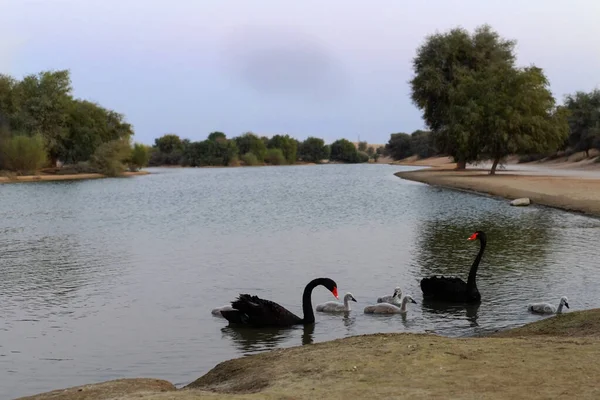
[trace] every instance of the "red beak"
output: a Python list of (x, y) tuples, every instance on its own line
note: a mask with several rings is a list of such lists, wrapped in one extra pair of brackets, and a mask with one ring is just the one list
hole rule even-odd
[(335, 298), (339, 299), (338, 294), (337, 287), (334, 287), (332, 291), (332, 292), (335, 297)]
[(471, 235), (467, 240), (475, 240), (477, 237), (477, 233), (475, 233)]

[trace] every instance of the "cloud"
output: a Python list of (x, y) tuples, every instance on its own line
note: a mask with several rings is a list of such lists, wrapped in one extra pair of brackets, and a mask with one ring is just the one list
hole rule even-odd
[(343, 66), (326, 44), (302, 32), (273, 26), (269, 27), (244, 26), (231, 31), (225, 38), (222, 53), (225, 70), (232, 77), (263, 95), (280, 97), (295, 100), (333, 100), (342, 96), (347, 88)]

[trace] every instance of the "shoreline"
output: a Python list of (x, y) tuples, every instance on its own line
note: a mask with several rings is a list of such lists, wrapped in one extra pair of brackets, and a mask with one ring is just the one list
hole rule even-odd
[[(596, 399), (600, 393), (596, 378), (600, 373), (600, 364), (596, 362), (600, 354), (600, 309), (567, 312), (515, 328), (495, 332), (482, 337), (452, 338), (425, 333), (396, 333), (361, 335), (308, 345), (273, 350), (220, 363), (200, 378), (180, 389), (165, 380), (144, 378), (122, 379), (52, 391), (14, 400), (92, 400), (119, 399), (188, 400), (206, 398), (219, 400), (276, 398), (303, 399), (326, 398), (335, 393), (335, 398), (395, 398), (426, 399), (471, 398), (501, 399), (510, 398), (536, 399), (560, 397), (566, 394), (571, 398)], [(402, 385), (399, 376), (408, 384)]]
[(568, 176), (536, 175), (524, 173), (520, 174), (503, 171), (499, 172), (495, 175), (489, 175), (487, 170), (475, 169), (468, 169), (460, 171), (448, 168), (428, 168), (415, 171), (399, 172), (393, 174), (399, 178), (445, 188), (466, 191), (477, 194), (497, 196), (511, 200), (526, 197), (530, 199), (531, 203), (584, 214), (600, 218), (600, 179)]
[[(97, 173), (83, 173), (79, 174), (66, 174), (62, 175), (46, 174), (33, 175), (15, 176), (13, 179), (5, 176), (0, 176), (0, 184), (7, 183), (16, 183), (39, 182), (66, 181), (87, 180), (108, 178), (108, 176)], [(126, 177), (147, 175), (151, 173), (147, 171), (137, 171), (135, 172), (127, 171), (120, 177)]]

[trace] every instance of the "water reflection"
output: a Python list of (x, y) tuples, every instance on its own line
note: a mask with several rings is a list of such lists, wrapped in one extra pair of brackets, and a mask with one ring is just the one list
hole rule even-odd
[(552, 246), (549, 231), (553, 222), (550, 214), (542, 212), (530, 212), (501, 218), (491, 215), (484, 215), (471, 219), (457, 218), (448, 220), (438, 219), (422, 221), (421, 232), (417, 240), (415, 262), (421, 269), (421, 277), (433, 275), (456, 275), (465, 281), (470, 267), (479, 249), (479, 242), (470, 243), (466, 239), (477, 230), (485, 231), (488, 240), (485, 252), (477, 275), (485, 280), (498, 281), (513, 271), (535, 268), (542, 268), (546, 265), (548, 251)]
[(442, 315), (445, 317), (452, 319), (465, 319), (469, 322), (471, 327), (475, 327), (479, 326), (477, 322), (479, 309), (480, 309), (481, 303), (466, 304), (453, 304), (441, 302), (429, 299), (423, 299), (422, 309), (424, 313), (437, 314), (438, 316)]
[(301, 339), (299, 344), (308, 345), (314, 342), (315, 323), (302, 326), (285, 328), (270, 327), (258, 329), (229, 325), (221, 328), (222, 336), (230, 339), (241, 353), (246, 354), (250, 354), (261, 351), (277, 348), (281, 343), (301, 332)]

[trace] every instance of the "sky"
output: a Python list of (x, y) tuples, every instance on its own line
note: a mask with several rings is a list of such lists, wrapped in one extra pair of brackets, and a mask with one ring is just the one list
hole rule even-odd
[(487, 22), (504, 37), (517, 40), (518, 65), (535, 65), (545, 70), (554, 94), (561, 102), (565, 94), (600, 87), (600, 0), (485, 0), (438, 0), (416, 1), (390, 0), (167, 0), (0, 0), (0, 72), (17, 77), (52, 69), (70, 69), (76, 97), (87, 99), (124, 114), (135, 130), (135, 141), (150, 144), (164, 133), (174, 133), (192, 140), (203, 140), (211, 131), (222, 131), (231, 137), (249, 131), (262, 135), (289, 134), (299, 139), (317, 135), (329, 142), (341, 138), (385, 144), (392, 132), (409, 132), (425, 128), (420, 111), (411, 103), (409, 81), (412, 77), (412, 58), (427, 35), (460, 26), (470, 30)]

